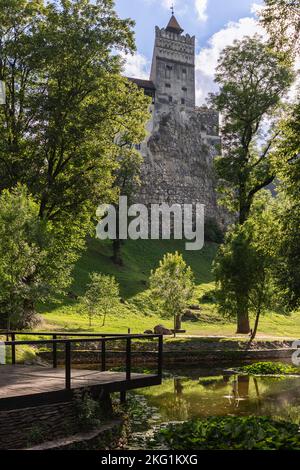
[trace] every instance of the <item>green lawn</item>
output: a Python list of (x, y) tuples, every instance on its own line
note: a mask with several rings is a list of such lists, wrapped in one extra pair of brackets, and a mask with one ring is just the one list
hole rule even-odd
[[(82, 312), (81, 304), (68, 296), (59, 299), (54, 303), (41, 306), (40, 310), (44, 318), (44, 324), (40, 329), (83, 331), (127, 332), (128, 327), (134, 333), (140, 333), (161, 323), (168, 327), (172, 327), (172, 320), (163, 318), (151, 298), (151, 294), (148, 288), (148, 280), (151, 270), (157, 266), (159, 261), (166, 252), (181, 251), (186, 261), (192, 268), (195, 274), (197, 289), (195, 301), (200, 303), (201, 311), (201, 321), (194, 323), (189, 322), (182, 325), (189, 335), (220, 336), (235, 336), (235, 324), (224, 320), (218, 313), (215, 305), (199, 301), (204, 293), (214, 288), (213, 277), (211, 271), (212, 264), (217, 248), (215, 244), (206, 244), (205, 248), (199, 252), (184, 251), (184, 241), (128, 241), (123, 248), (124, 265), (120, 267), (114, 265), (111, 259), (111, 243), (93, 240), (88, 243), (88, 250), (77, 263), (73, 275), (74, 281), (70, 290), (73, 296), (82, 294), (88, 281), (89, 273), (94, 271), (114, 275), (120, 284), (123, 304), (109, 316), (107, 324), (104, 328), (100, 328), (100, 321), (95, 320), (93, 326), (89, 328), (87, 319)], [(300, 337), (300, 313), (287, 317), (282, 315), (270, 313), (262, 317), (258, 335), (272, 337), (289, 337), (296, 338)]]

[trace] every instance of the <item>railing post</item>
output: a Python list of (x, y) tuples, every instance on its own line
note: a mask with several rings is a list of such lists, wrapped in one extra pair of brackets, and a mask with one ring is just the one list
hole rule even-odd
[(126, 380), (130, 380), (131, 378), (131, 339), (129, 336), (126, 341)]
[[(16, 363), (16, 348), (15, 344), (12, 344), (11, 349), (12, 361), (12, 365), (15, 365)], [(14, 342), (15, 340), (15, 333), (11, 333), (11, 341)]]
[[(55, 341), (53, 344), (53, 367), (54, 369), (57, 368), (57, 344)], [(57, 339), (57, 335), (55, 333), (52, 337), (54, 341), (55, 340)]]
[(158, 351), (158, 375), (161, 379), (162, 377), (163, 359), (163, 335), (161, 335), (159, 336)]
[(70, 341), (66, 341), (65, 344), (65, 388), (69, 390), (71, 389), (71, 345)]
[(106, 369), (106, 342), (104, 338), (103, 338), (101, 342), (101, 371), (103, 371), (103, 373)]

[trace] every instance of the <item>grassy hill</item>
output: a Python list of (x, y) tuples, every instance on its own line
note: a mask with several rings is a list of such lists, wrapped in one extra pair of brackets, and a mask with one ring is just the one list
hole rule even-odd
[[(214, 288), (213, 278), (211, 270), (213, 261), (217, 248), (216, 244), (208, 244), (199, 252), (185, 251), (184, 242), (171, 240), (167, 241), (143, 240), (126, 242), (122, 249), (124, 266), (116, 266), (111, 259), (112, 254), (111, 243), (92, 240), (88, 243), (88, 248), (76, 265), (73, 275), (74, 280), (68, 296), (59, 299), (53, 303), (41, 306), (40, 311), (43, 315), (45, 322), (42, 329), (93, 331), (118, 332), (126, 332), (129, 327), (133, 333), (140, 333), (147, 329), (152, 329), (157, 324), (162, 323), (171, 328), (172, 320), (163, 318), (162, 314), (153, 302), (148, 286), (148, 281), (151, 270), (155, 268), (165, 253), (178, 251), (182, 253), (186, 261), (194, 271), (197, 285), (195, 302), (200, 303), (201, 311), (201, 321), (194, 323), (188, 322), (183, 325), (189, 335), (207, 335), (234, 336), (235, 324), (224, 319), (219, 315), (215, 304), (200, 302), (203, 294)], [(95, 320), (92, 328), (88, 328), (88, 321), (82, 310), (80, 303), (76, 297), (83, 294), (91, 272), (99, 272), (114, 275), (120, 284), (122, 303), (118, 309), (109, 316), (107, 324), (104, 328), (100, 328), (101, 320)], [(272, 337), (300, 337), (300, 313), (288, 317), (278, 314), (270, 313), (262, 318), (259, 331), (261, 336)]]
[(122, 250), (124, 265), (121, 267), (114, 264), (111, 259), (112, 254), (111, 243), (97, 240), (91, 240), (88, 245), (88, 250), (77, 263), (74, 273), (74, 283), (72, 289), (76, 294), (82, 294), (88, 281), (88, 276), (90, 272), (99, 272), (107, 274), (114, 275), (120, 284), (122, 298), (128, 299), (144, 290), (147, 284), (151, 270), (156, 268), (165, 253), (178, 251), (182, 253), (186, 262), (191, 266), (194, 272), (197, 284), (207, 283), (213, 281), (213, 277), (211, 271), (212, 262), (216, 252), (216, 244), (208, 244), (202, 251), (185, 251), (184, 241), (140, 240), (136, 241), (128, 240), (124, 245)]

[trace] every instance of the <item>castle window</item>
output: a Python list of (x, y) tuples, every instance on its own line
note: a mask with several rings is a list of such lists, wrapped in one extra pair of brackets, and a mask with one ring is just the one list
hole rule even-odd
[(169, 96), (169, 103), (172, 103), (173, 99), (172, 96)]
[(166, 68), (165, 72), (166, 78), (170, 79), (171, 78), (172, 66), (167, 65)]
[(171, 84), (167, 83), (165, 85), (166, 88), (171, 88)]
[(181, 104), (184, 105), (185, 103), (185, 99), (183, 98), (181, 98)]
[(187, 74), (187, 70), (186, 69), (182, 69), (182, 74), (184, 79), (186, 79)]

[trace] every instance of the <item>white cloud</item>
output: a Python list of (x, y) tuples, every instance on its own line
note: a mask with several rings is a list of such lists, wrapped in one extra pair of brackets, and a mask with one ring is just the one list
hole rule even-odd
[(163, 2), (162, 3), (164, 7), (169, 9), (173, 6), (172, 5), (175, 7), (176, 6), (176, 2), (172, 0), (163, 0)]
[(217, 87), (214, 81), (215, 72), (221, 51), (227, 46), (232, 44), (236, 39), (239, 40), (246, 36), (252, 36), (256, 34), (259, 34), (266, 37), (266, 33), (254, 18), (246, 17), (241, 19), (237, 22), (231, 22), (227, 24), (225, 28), (214, 34), (208, 41), (208, 46), (202, 49), (196, 57), (196, 97), (198, 106), (205, 103), (208, 93), (216, 91)]
[(123, 69), (124, 75), (130, 77), (145, 79), (149, 79), (150, 68), (150, 64), (148, 60), (144, 55), (137, 53), (133, 55), (129, 54), (128, 55), (122, 54), (122, 56), (125, 62)]
[(256, 14), (258, 16), (261, 11), (262, 13), (262, 11), (265, 7), (265, 5), (256, 3), (253, 3), (251, 7), (251, 13)]
[(206, 13), (207, 8), (208, 0), (195, 0), (195, 7), (199, 21), (206, 21), (208, 17)]

